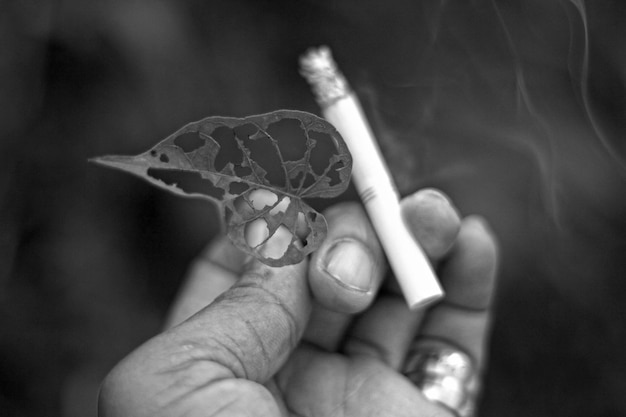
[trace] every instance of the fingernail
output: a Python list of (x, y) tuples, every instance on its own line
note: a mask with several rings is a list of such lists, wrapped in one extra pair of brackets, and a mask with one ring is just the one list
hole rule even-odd
[(414, 198), (422, 203), (430, 203), (430, 204), (434, 203), (439, 204), (443, 203), (447, 205), (451, 205), (451, 202), (449, 198), (439, 190), (432, 188), (425, 188), (414, 194)]
[(486, 219), (479, 215), (470, 215), (466, 217), (465, 221), (472, 226), (477, 228), (481, 228), (486, 231), (490, 233), (490, 226)]
[(341, 285), (350, 289), (362, 292), (367, 292), (371, 290), (372, 282), (372, 278), (375, 270), (375, 266), (371, 254), (363, 244), (353, 239), (344, 239), (337, 242), (330, 249), (326, 256), (324, 270)]

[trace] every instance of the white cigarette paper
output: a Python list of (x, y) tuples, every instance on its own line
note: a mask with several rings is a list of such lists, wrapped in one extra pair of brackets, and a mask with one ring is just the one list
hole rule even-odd
[(309, 50), (300, 60), (301, 73), (310, 84), (316, 99), (322, 110), (323, 115), (338, 131), (344, 139), (353, 157), (352, 178), (392, 269), (403, 292), (409, 308), (414, 309), (424, 306), (442, 297), (443, 291), (425, 254), (404, 223), (400, 209), (399, 196), (359, 102), (343, 75), (338, 69), (327, 47)]

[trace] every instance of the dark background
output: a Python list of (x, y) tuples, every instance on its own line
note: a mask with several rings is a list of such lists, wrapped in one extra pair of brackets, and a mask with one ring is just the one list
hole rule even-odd
[(339, 0), (279, 1), (256, 0), (174, 1), (17, 0), (0, 2), (0, 416), (94, 416), (98, 384), (109, 368), (136, 346), (157, 331), (189, 262), (220, 228), (215, 209), (205, 202), (175, 197), (133, 177), (86, 163), (89, 157), (107, 154), (137, 154), (187, 123), (211, 115), (242, 116), (286, 108), (319, 112), (306, 85), (297, 72), (297, 57), (309, 47), (327, 43), (361, 97), (403, 195), (426, 186), (440, 187), (452, 197), (463, 214), (478, 213), (489, 219), (502, 244), (501, 277), (481, 416), (626, 416), (626, 286), (624, 282), (626, 238), (626, 48), (626, 3), (619, 1), (547, 0), (489, 1)]

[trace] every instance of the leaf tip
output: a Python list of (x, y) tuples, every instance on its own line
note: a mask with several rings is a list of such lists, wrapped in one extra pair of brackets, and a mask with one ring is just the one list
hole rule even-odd
[(88, 162), (103, 166), (141, 175), (146, 170), (146, 163), (140, 158), (131, 156), (119, 155), (107, 155), (105, 156), (90, 158), (89, 157)]

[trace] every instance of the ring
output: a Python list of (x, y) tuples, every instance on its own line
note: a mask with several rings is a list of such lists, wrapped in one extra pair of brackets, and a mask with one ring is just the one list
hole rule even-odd
[(473, 362), (467, 354), (459, 350), (425, 342), (417, 342), (409, 351), (404, 367), (404, 375), (416, 385), (428, 400), (441, 404), (460, 417), (470, 417), (474, 415), (476, 399), (478, 391), (478, 380)]

